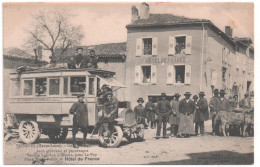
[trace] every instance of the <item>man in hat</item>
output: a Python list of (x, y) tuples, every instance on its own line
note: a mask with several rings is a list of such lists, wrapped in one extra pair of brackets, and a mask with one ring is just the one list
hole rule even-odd
[(198, 130), (200, 127), (200, 135), (204, 136), (204, 121), (208, 120), (209, 116), (208, 111), (208, 103), (206, 99), (203, 97), (205, 96), (204, 92), (200, 92), (199, 95), (199, 99), (196, 105), (195, 120), (194, 118), (195, 126), (195, 134), (198, 135)]
[(146, 128), (146, 120), (145, 122), (146, 116), (145, 109), (142, 104), (144, 103), (144, 102), (143, 98), (139, 98), (137, 101), (138, 104), (134, 109), (135, 114), (138, 121), (137, 122), (144, 125)]
[(171, 124), (171, 137), (176, 136), (177, 136), (178, 132), (179, 122), (179, 98), (181, 95), (180, 96), (177, 92), (174, 96), (174, 99), (170, 102), (172, 110), (172, 113), (170, 114), (168, 123)]
[(251, 108), (251, 104), (248, 93), (245, 93), (244, 97), (240, 102), (239, 106), (242, 108), (248, 109)]
[(68, 68), (73, 69), (80, 68), (82, 63), (84, 60), (83, 51), (83, 47), (78, 47), (76, 50), (77, 52), (74, 56), (73, 55), (68, 63)]
[(219, 91), (221, 92), (219, 93), (220, 95), (220, 100), (221, 104), (220, 111), (229, 111), (230, 109), (230, 104), (228, 99), (224, 97), (226, 93), (225, 92), (223, 89)]
[(150, 95), (148, 98), (148, 101), (145, 105), (145, 111), (147, 114), (148, 124), (150, 124), (151, 129), (154, 129), (155, 123), (155, 105), (152, 100), (152, 98)]
[(220, 99), (218, 95), (219, 95), (219, 90), (217, 89), (214, 90), (214, 95), (211, 99), (209, 103), (210, 111), (212, 122), (212, 133), (213, 135), (217, 132), (216, 129), (214, 122), (215, 122), (215, 118), (217, 114), (221, 109), (221, 103)]
[[(189, 137), (190, 135), (194, 134), (193, 118), (193, 114), (195, 110), (195, 105), (194, 101), (191, 100), (190, 97), (192, 94), (189, 92), (187, 92), (184, 94), (185, 98), (181, 100), (179, 105), (180, 119), (179, 127), (178, 132), (181, 138), (185, 137)], [(184, 135), (184, 136), (182, 135), (183, 133)]]
[(157, 116), (158, 114), (158, 123), (157, 128), (156, 139), (159, 139), (161, 132), (161, 126), (163, 123), (163, 138), (169, 138), (166, 135), (166, 127), (168, 120), (168, 118), (171, 112), (171, 106), (169, 101), (167, 100), (166, 99), (166, 95), (165, 93), (161, 93), (161, 100), (157, 102), (156, 111), (155, 109)]
[(198, 96), (196, 95), (193, 96), (193, 100), (195, 104), (196, 106), (198, 101)]
[(76, 143), (76, 135), (78, 131), (79, 128), (81, 128), (81, 130), (83, 133), (83, 146), (90, 146), (86, 144), (87, 131), (88, 125), (88, 113), (87, 106), (84, 102), (84, 94), (81, 94), (77, 96), (78, 98), (78, 102), (75, 102), (70, 109), (69, 112), (74, 115), (73, 120), (73, 127), (72, 131), (73, 139), (73, 146), (74, 148), (78, 148), (78, 146)]
[(92, 50), (90, 50), (90, 56), (88, 56), (86, 60), (87, 68), (98, 68), (97, 63), (98, 63), (98, 59), (95, 54), (95, 52), (92, 48)]

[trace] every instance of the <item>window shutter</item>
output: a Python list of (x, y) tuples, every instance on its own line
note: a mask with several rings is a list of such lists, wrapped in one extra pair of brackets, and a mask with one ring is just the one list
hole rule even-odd
[(176, 41), (175, 37), (169, 37), (169, 44), (168, 55), (175, 55), (175, 49)]
[(134, 83), (136, 84), (140, 84), (141, 76), (141, 66), (135, 66), (135, 78)]
[(169, 65), (167, 68), (167, 84), (173, 84), (174, 78), (173, 79), (174, 75), (173, 77), (174, 70), (174, 66), (173, 65)]
[(211, 85), (213, 86), (217, 86), (217, 72), (216, 71), (212, 71)]
[(191, 65), (185, 65), (185, 84), (191, 84)]
[(156, 66), (157, 65), (152, 65), (151, 68), (151, 84), (156, 84), (157, 80)]
[(137, 38), (136, 41), (136, 56), (141, 56), (142, 54), (142, 39), (141, 38)]
[(152, 55), (155, 56), (157, 55), (157, 47), (158, 49), (157, 41), (157, 37), (153, 37), (155, 38), (152, 38)]
[(192, 36), (186, 36), (186, 41), (185, 54), (191, 54), (192, 44)]

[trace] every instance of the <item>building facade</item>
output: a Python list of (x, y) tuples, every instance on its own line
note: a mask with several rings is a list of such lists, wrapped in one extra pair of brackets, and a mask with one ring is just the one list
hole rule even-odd
[(253, 56), (254, 52), (253, 48), (239, 40), (232, 39), (232, 29), (227, 26), (225, 34), (209, 20), (199, 19), (194, 19), (176, 16), (169, 14), (150, 14), (149, 4), (141, 3), (140, 13), (135, 6), (132, 7), (132, 22), (126, 26), (127, 30), (127, 47), (126, 70), (126, 100), (131, 102), (132, 107), (136, 105), (136, 101), (139, 97), (143, 97), (147, 102), (148, 96), (152, 96), (156, 101), (162, 92), (165, 92), (169, 97), (176, 93), (183, 94), (188, 91), (194, 94), (198, 94), (200, 90), (205, 92), (207, 98), (211, 98), (214, 88), (223, 89), (227, 92), (227, 96), (237, 94), (241, 97), (245, 92), (249, 92), (253, 90)]

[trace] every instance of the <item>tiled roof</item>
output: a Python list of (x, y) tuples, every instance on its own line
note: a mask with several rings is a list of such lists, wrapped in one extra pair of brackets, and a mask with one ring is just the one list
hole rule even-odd
[(18, 48), (12, 47), (8, 48), (5, 48), (3, 52), (3, 55), (6, 57), (14, 57), (19, 58), (30, 59), (34, 59), (34, 56), (23, 50)]
[(139, 19), (130, 24), (129, 24), (126, 26), (127, 28), (134, 27), (158, 26), (167, 25), (171, 25), (188, 24), (199, 23), (206, 22), (210, 22), (210, 20), (203, 19), (199, 19), (189, 18), (181, 16), (177, 16), (170, 14), (150, 14), (148, 19)]
[[(120, 43), (111, 43), (95, 45), (87, 46), (83, 46), (83, 55), (89, 55), (89, 51), (92, 49), (95, 50), (96, 56), (98, 56), (100, 58), (120, 58), (125, 59), (126, 55), (126, 42), (122, 42)], [(77, 47), (72, 47), (74, 48), (70, 48), (62, 55), (61, 56), (61, 60), (58, 60), (58, 62), (67, 62), (70, 58), (72, 56), (76, 54), (76, 51)], [(58, 51), (57, 52), (58, 54)]]

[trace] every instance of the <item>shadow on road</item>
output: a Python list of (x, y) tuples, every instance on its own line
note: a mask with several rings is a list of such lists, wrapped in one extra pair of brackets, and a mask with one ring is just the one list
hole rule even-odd
[(186, 155), (190, 157), (190, 159), (181, 160), (173, 161), (159, 162), (153, 163), (149, 163), (152, 165), (207, 165), (236, 165), (234, 164), (241, 165), (250, 165), (254, 163), (254, 153), (243, 153), (245, 154), (229, 151), (224, 150), (222, 151), (214, 151), (210, 152), (194, 153), (188, 154)]

